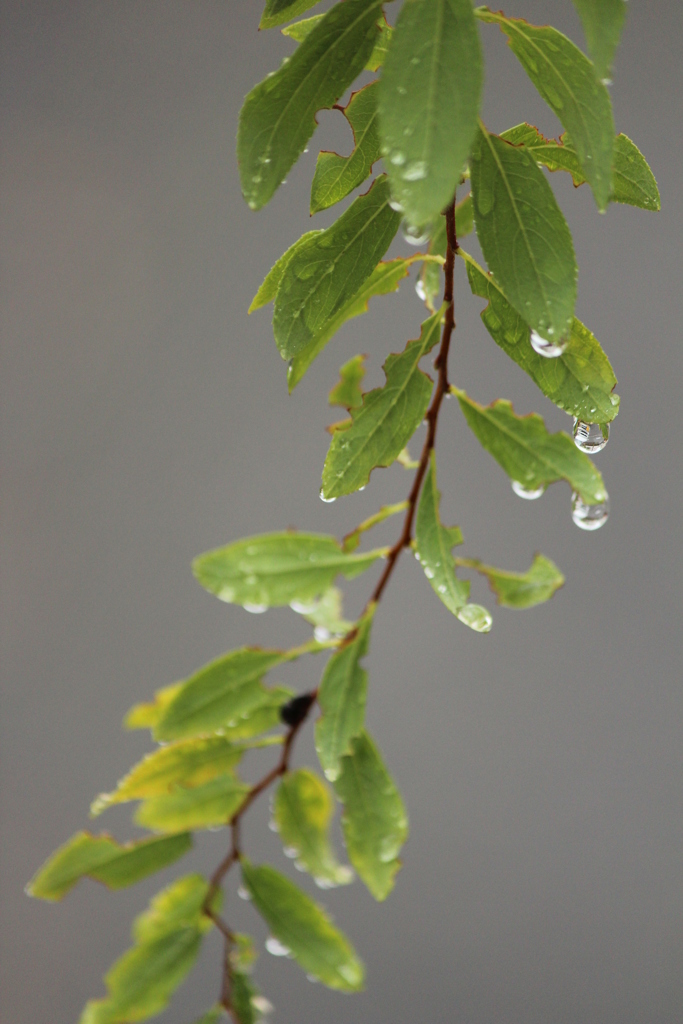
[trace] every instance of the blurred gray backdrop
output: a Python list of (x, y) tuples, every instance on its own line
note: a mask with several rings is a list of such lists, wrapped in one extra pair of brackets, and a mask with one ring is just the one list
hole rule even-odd
[[(8, 1024), (75, 1021), (86, 998), (102, 994), (101, 974), (128, 944), (130, 921), (161, 883), (157, 878), (115, 895), (85, 881), (59, 906), (30, 901), (23, 884), (53, 848), (87, 823), (88, 804), (150, 746), (145, 734), (121, 732), (120, 719), (131, 704), (242, 642), (288, 645), (307, 634), (289, 609), (257, 617), (208, 597), (192, 580), (189, 561), (199, 552), (249, 533), (294, 526), (343, 534), (379, 504), (404, 497), (410, 478), (400, 467), (375, 472), (366, 492), (326, 506), (317, 495), (330, 418), (325, 398), (344, 359), (368, 352), (368, 387), (382, 382), (381, 361), (417, 333), (424, 314), (411, 281), (343, 329), (290, 398), (266, 309), (247, 318), (247, 304), (272, 263), (308, 226), (308, 190), (318, 148), (350, 148), (342, 116), (325, 112), (310, 148), (266, 210), (251, 214), (240, 196), (233, 141), (242, 96), (293, 48), (277, 31), (257, 34), (260, 0), (4, 1), (2, 6), (2, 371), (3, 885), (2, 1020)], [(558, 484), (534, 504), (516, 499), (504, 474), (471, 436), (454, 402), (445, 408), (437, 444), (444, 517), (464, 529), (467, 553), (521, 571), (540, 549), (564, 568), (568, 583), (550, 604), (524, 613), (496, 609), (492, 634), (476, 636), (454, 621), (432, 594), (413, 558), (404, 557), (376, 621), (371, 655), (369, 721), (408, 803), (412, 830), (396, 890), (383, 906), (359, 886), (324, 894), (326, 903), (368, 961), (368, 991), (348, 998), (309, 984), (294, 964), (262, 955), (258, 979), (276, 1007), (276, 1024), (427, 1021), (439, 1024), (666, 1024), (683, 1019), (683, 700), (681, 696), (681, 185), (681, 3), (633, 0), (612, 86), (617, 126), (642, 147), (661, 185), (661, 214), (615, 206), (599, 217), (588, 189), (551, 178), (574, 233), (580, 268), (578, 314), (601, 339), (615, 366), (623, 405), (609, 445), (597, 458), (613, 500), (610, 522), (596, 534), (581, 533), (571, 522), (568, 487)], [(519, 412), (540, 411), (556, 430), (570, 425), (488, 338), (459, 267), (451, 377), (480, 401), (507, 396)], [(495, 27), (483, 29), (487, 56), (485, 119), (494, 131), (528, 118), (550, 135), (560, 131)], [(188, 1023), (214, 1000), (219, 981), (219, 944), (212, 940), (163, 1021)], [(516, 0), (506, 12), (556, 24), (584, 45), (571, 3)], [(267, 823), (265, 802), (247, 824), (248, 851), (289, 871)], [(226, 837), (208, 833), (189, 863), (207, 871), (222, 857)], [(315, 685), (322, 662), (310, 659), (278, 677), (300, 688)], [(134, 835), (126, 808), (101, 822), (122, 838)], [(347, 611), (357, 612), (372, 582), (366, 577), (348, 588)], [(230, 896), (232, 918), (252, 928), (252, 910)], [(298, 762), (314, 757), (309, 728), (297, 751)], [(493, 606), (491, 593), (475, 582), (474, 598)], [(391, 521), (377, 537), (390, 542), (398, 526)]]

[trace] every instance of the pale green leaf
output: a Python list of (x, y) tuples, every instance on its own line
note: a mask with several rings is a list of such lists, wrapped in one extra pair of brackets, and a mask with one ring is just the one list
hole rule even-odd
[(91, 815), (97, 815), (113, 804), (162, 795), (170, 792), (179, 785), (189, 788), (196, 786), (231, 771), (240, 761), (245, 748), (236, 745), (224, 736), (194, 738), (163, 746), (144, 757), (119, 783), (114, 792), (100, 795), (91, 807)]
[(223, 826), (227, 824), (251, 788), (232, 774), (225, 774), (193, 788), (178, 788), (167, 794), (146, 799), (139, 806), (134, 817), (135, 823), (155, 831), (170, 833)]
[(384, 365), (387, 384), (364, 395), (362, 407), (351, 411), (352, 423), (335, 431), (325, 463), (322, 478), (322, 496), (327, 500), (359, 490), (366, 485), (374, 468), (389, 466), (394, 462), (424, 418), (428, 407), (433, 385), (431, 380), (419, 367), (420, 360), (430, 352), (439, 339), (442, 314), (441, 309), (422, 324), (420, 339), (408, 343), (403, 353), (390, 355)]
[(522, 147), (515, 147), (481, 127), (471, 157), (472, 192), (476, 230), (485, 258), (509, 301), (530, 326), (545, 338), (558, 340), (564, 337), (571, 325), (576, 297), (577, 266), (570, 232), (550, 186), (532, 155)]
[(547, 557), (537, 553), (529, 570), (525, 573), (513, 573), (483, 564), (479, 559), (457, 558), (457, 564), (472, 568), (486, 576), (492, 591), (496, 594), (498, 604), (513, 608), (528, 608), (549, 600), (564, 583), (566, 579), (556, 565)]
[(612, 190), (612, 164), (615, 133), (611, 102), (607, 89), (597, 78), (592, 63), (568, 38), (551, 26), (534, 26), (523, 20), (506, 18), (501, 12), (494, 13), (485, 8), (477, 8), (477, 14), (482, 20), (497, 24), (508, 38), (509, 44), (536, 88), (572, 136), (579, 162), (592, 189), (599, 210), (606, 209)]
[(125, 728), (131, 730), (143, 728), (154, 728), (163, 710), (170, 702), (183, 685), (182, 681), (160, 688), (156, 691), (152, 702), (140, 703), (135, 705), (129, 710), (124, 718), (123, 724)]
[[(310, 238), (295, 251), (286, 267), (275, 298), (273, 325), (275, 339), (283, 359), (289, 360), (310, 346), (321, 332), (325, 332), (345, 304), (356, 295), (384, 255), (398, 228), (400, 217), (389, 205), (390, 194), (386, 176), (380, 176), (365, 195), (359, 196), (334, 224), (324, 231)], [(345, 0), (343, 7), (355, 1)]]
[[(345, 551), (351, 551), (356, 549), (360, 542), (360, 538), (363, 533), (386, 520), (386, 519), (408, 509), (408, 501), (403, 501), (398, 503), (386, 506), (382, 506), (378, 512), (373, 514), (358, 525), (355, 530), (346, 535), (343, 540), (343, 547)], [(397, 461), (400, 461), (401, 453), (397, 457)], [(416, 468), (417, 463), (410, 468)]]
[(353, 875), (349, 868), (339, 864), (332, 848), (329, 833), (330, 825), (334, 812), (334, 801), (332, 795), (322, 779), (309, 769), (304, 768), (284, 774), (275, 796), (273, 806), (273, 820), (288, 855), (296, 857), (296, 866), (309, 872), (323, 888), (347, 884), (352, 881)]
[[(436, 262), (426, 261), (423, 266), (420, 273), (420, 281), (416, 289), (420, 298), (426, 303), (431, 312), (435, 312), (439, 296), (443, 289), (442, 269)], [(469, 193), (456, 206), (455, 210), (456, 220), (456, 238), (459, 244), (462, 239), (471, 233), (474, 227), (472, 197)], [(430, 234), (429, 255), (445, 256), (447, 249), (446, 226), (445, 217), (441, 216), (434, 222)]]
[(266, 276), (249, 306), (248, 313), (263, 307), (274, 300), (285, 270), (292, 257), (299, 247), (312, 237), (321, 233), (319, 229), (304, 233), (277, 261)]
[(203, 587), (224, 601), (248, 605), (269, 607), (285, 605), (295, 601), (309, 601), (319, 596), (329, 588), (340, 573), (350, 580), (367, 569), (385, 552), (381, 549), (368, 552), (348, 554), (343, 552), (338, 542), (332, 536), (292, 532), (267, 534), (244, 539), (197, 557), (193, 566), (196, 577)]
[(322, 714), (315, 725), (315, 743), (320, 763), (327, 778), (333, 781), (339, 774), (341, 757), (349, 751), (351, 740), (363, 729), (367, 691), (367, 672), (360, 666), (360, 662), (367, 652), (374, 608), (359, 624), (355, 638), (330, 657), (324, 671), (318, 693), (318, 701)]
[(581, 19), (590, 55), (594, 64), (596, 75), (601, 79), (609, 79), (615, 54), (626, 17), (626, 0), (572, 0)]
[[(259, 24), (259, 28), (266, 29), (278, 26), (297, 17), (318, 4), (319, 0), (266, 0), (266, 5)], [(320, 18), (325, 17), (321, 14)]]
[(609, 422), (615, 418), (619, 410), (619, 396), (612, 392), (617, 382), (608, 358), (591, 332), (577, 318), (573, 318), (567, 347), (560, 356), (551, 359), (540, 355), (530, 346), (530, 328), (509, 303), (495, 280), (480, 267), (472, 257), (461, 249), (458, 254), (465, 260), (469, 282), (473, 293), (488, 300), (488, 304), (480, 315), (490, 335), (500, 348), (524, 370), (552, 402), (569, 414), (585, 422)]
[(393, 887), (395, 876), (400, 867), (399, 852), (408, 835), (408, 819), (402, 799), (384, 764), (378, 749), (364, 730), (352, 740), (350, 753), (342, 758), (340, 775), (335, 783), (335, 790), (343, 806), (342, 827), (349, 857), (359, 876), (377, 900), (384, 900)]
[(401, 7), (380, 82), (379, 106), (382, 147), (394, 197), (401, 204), (410, 223), (425, 224), (439, 214), (452, 198), (467, 158), (476, 129), (483, 79), (481, 46), (471, 0), (411, 0)]
[(369, 300), (376, 296), (388, 294), (397, 290), (401, 281), (407, 276), (410, 266), (421, 256), (417, 256), (407, 259), (401, 258), (386, 262), (380, 262), (365, 283), (313, 337), (303, 350), (293, 357), (289, 364), (287, 378), (290, 393), (298, 384), (313, 361), (343, 324), (348, 320), (367, 312)]
[(89, 877), (114, 889), (132, 884), (169, 865), (187, 852), (192, 846), (191, 836), (184, 834), (168, 837), (145, 839), (120, 845), (107, 833), (96, 836), (83, 831), (76, 834), (64, 845), (55, 852), (39, 870), (25, 889), (28, 895), (52, 901), (61, 899), (82, 877)]
[(229, 731), (232, 726), (238, 725), (242, 717), (262, 707), (267, 702), (268, 692), (260, 681), (269, 670), (299, 655), (279, 650), (264, 650), (256, 648), (243, 648), (224, 655), (205, 666), (183, 683), (163, 710), (153, 729), (154, 738), (162, 741), (177, 740), (217, 731)]
[(536, 489), (562, 479), (566, 480), (587, 504), (599, 504), (606, 500), (607, 495), (601, 475), (586, 454), (577, 449), (572, 438), (561, 432), (549, 434), (541, 417), (536, 414), (517, 417), (509, 401), (498, 400), (487, 406), (481, 406), (466, 395), (464, 391), (452, 388), (457, 397), (468, 424), (482, 445), (498, 462), (513, 482), (517, 481), (526, 489)]
[(332, 107), (363, 68), (373, 49), (379, 32), (376, 22), (381, 8), (380, 0), (346, 0), (335, 5), (279, 69), (261, 82), (247, 95), (239, 117), (237, 148), (242, 191), (251, 209), (260, 209), (268, 202), (304, 149), (316, 126), (315, 114), (320, 109)]
[[(649, 210), (660, 210), (661, 202), (657, 183), (646, 160), (636, 145), (622, 133), (615, 137), (613, 165), (613, 190), (610, 201), (626, 204)], [(536, 161), (552, 171), (564, 170), (570, 173), (576, 188), (584, 183), (586, 179), (568, 133), (564, 133), (559, 140), (545, 138), (534, 126), (523, 123), (502, 133), (501, 137), (515, 145), (523, 145), (532, 152)]]
[(319, 154), (311, 189), (310, 212), (315, 213), (328, 208), (346, 197), (370, 175), (373, 165), (380, 157), (380, 149), (377, 112), (377, 93), (378, 83), (374, 82), (353, 94), (348, 104), (342, 110), (353, 132), (354, 149), (347, 158), (336, 153), (324, 151)]
[(203, 934), (211, 925), (208, 918), (202, 916), (201, 907), (207, 891), (207, 883), (198, 876), (190, 876), (179, 880), (155, 897), (149, 909), (135, 921), (134, 929), (135, 945), (118, 960), (107, 974), (105, 980), (109, 995), (106, 999), (88, 1002), (79, 1024), (126, 1024), (133, 1021), (142, 1021), (161, 1012), (193, 966), (199, 951)]
[(328, 401), (331, 406), (341, 406), (348, 409), (357, 408), (362, 405), (363, 395), (360, 385), (365, 375), (364, 362), (367, 356), (357, 355), (351, 359), (340, 368), (340, 381), (330, 392)]
[(364, 978), (363, 966), (349, 942), (334, 925), (324, 910), (289, 880), (269, 866), (253, 866), (244, 857), (241, 862), (243, 880), (256, 908), (265, 920), (275, 938), (289, 950), (302, 968), (331, 988), (349, 992), (362, 989)]
[(457, 616), (468, 600), (470, 587), (468, 581), (458, 579), (455, 573), (455, 564), (451, 549), (462, 542), (462, 534), (459, 527), (444, 527), (440, 517), (440, 493), (437, 488), (435, 451), (432, 450), (428, 469), (424, 481), (415, 520), (415, 539), (417, 555), (433, 590), (448, 609)]

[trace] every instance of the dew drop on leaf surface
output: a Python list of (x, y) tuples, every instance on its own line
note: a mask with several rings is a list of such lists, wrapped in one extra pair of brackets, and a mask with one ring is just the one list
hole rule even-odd
[(549, 358), (557, 358), (566, 350), (568, 343), (568, 339), (564, 339), (558, 342), (553, 342), (541, 337), (536, 331), (532, 330), (530, 336), (530, 342), (532, 347), (537, 354)]

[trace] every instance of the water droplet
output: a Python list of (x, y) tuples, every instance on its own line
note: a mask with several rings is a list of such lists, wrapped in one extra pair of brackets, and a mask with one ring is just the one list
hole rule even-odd
[(511, 484), (514, 493), (521, 498), (528, 500), (534, 500), (541, 497), (545, 491), (546, 487), (543, 483), (539, 488), (525, 488), (521, 482), (513, 480)]
[(307, 974), (306, 977), (309, 982), (314, 983), (318, 983), (319, 979), (313, 975), (311, 974)]
[(259, 614), (263, 613), (267, 611), (268, 605), (258, 604), (244, 603), (243, 606), (244, 610), (254, 614)]
[(425, 179), (427, 175), (427, 165), (425, 161), (413, 161), (406, 167), (401, 176), (406, 181), (412, 182)]
[(417, 294), (421, 301), (426, 302), (427, 300), (427, 294), (425, 284), (422, 278), (418, 278), (415, 285), (415, 290)]
[(332, 635), (329, 630), (322, 626), (316, 626), (314, 629), (314, 638), (317, 642), (322, 643), (330, 640)]
[(609, 399), (610, 397), (610, 401), (613, 406), (617, 406), (619, 403), (619, 396), (614, 394), (610, 394)]
[(289, 606), (295, 613), (304, 615), (309, 614), (315, 610), (315, 604), (308, 604), (298, 601), (292, 601)]
[(394, 151), (390, 157), (390, 162), (396, 166), (402, 166), (405, 162), (405, 155), (400, 151)]
[[(530, 336), (530, 342), (532, 347), (536, 353), (547, 358), (556, 358), (563, 354), (567, 347), (569, 342), (568, 337), (557, 342), (551, 341), (541, 337), (536, 331), (532, 330)], [(552, 329), (549, 329), (547, 333), (551, 333)]]
[(278, 833), (279, 830), (277, 824), (274, 820), (271, 819), (268, 824), (269, 829), (273, 832)]
[(258, 995), (259, 996), (252, 996), (251, 1001), (253, 1007), (262, 1015), (270, 1015), (274, 1010), (274, 1006), (266, 997)]
[(289, 846), (285, 846), (283, 849), (284, 855), (289, 859), (295, 859), (298, 855), (298, 851), (296, 847)]
[(607, 445), (609, 438), (609, 424), (588, 423), (576, 418), (574, 420), (573, 433), (575, 444), (580, 450), (589, 454), (594, 454), (602, 450)]
[(601, 503), (590, 505), (585, 503), (577, 492), (573, 492), (571, 500), (572, 518), (575, 524), (580, 528), (584, 530), (591, 531), (598, 529), (607, 521), (609, 514), (609, 497), (606, 496), (605, 501)]
[(400, 202), (397, 199), (393, 198), (389, 200), (389, 204), (390, 208), (397, 212), (402, 213), (404, 208)]
[(474, 604), (467, 604), (459, 611), (457, 616), (459, 620), (477, 632), (486, 632), (490, 631), (492, 624), (492, 616), (484, 607)]
[(613, 83), (612, 79), (608, 77), (605, 77), (601, 79), (601, 83), (606, 87), (610, 87)]
[(309, 147), (305, 147), (303, 151), (304, 154), (307, 154), (309, 151)]
[(425, 566), (424, 569), (426, 577), (430, 580), (434, 579), (435, 575), (434, 570), (427, 566)]
[(326, 503), (331, 503), (335, 501), (336, 499), (335, 497), (327, 498), (323, 495), (323, 490), (321, 487), (319, 494), (321, 500)]
[(364, 485), (360, 487), (359, 486), (358, 491), (359, 493), (364, 491), (365, 490), (367, 485)]
[(422, 245), (429, 240), (429, 230), (428, 226), (417, 226), (410, 223), (405, 219), (401, 225), (401, 232), (404, 239), (409, 245), (418, 246)]
[(238, 896), (243, 900), (247, 901), (251, 901), (252, 899), (251, 893), (243, 885), (239, 885), (237, 892)]
[(274, 956), (282, 957), (285, 956), (289, 956), (291, 953), (290, 949), (281, 943), (274, 936), (270, 936), (266, 939), (265, 946), (266, 950)]

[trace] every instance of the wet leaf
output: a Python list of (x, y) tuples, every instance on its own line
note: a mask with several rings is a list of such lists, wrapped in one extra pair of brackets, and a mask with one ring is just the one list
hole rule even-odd
[[(442, 268), (435, 262), (425, 262), (420, 273), (421, 296), (432, 313), (439, 305), (438, 298), (443, 290)], [(457, 204), (455, 209), (456, 219), (456, 237), (459, 244), (465, 236), (471, 233), (474, 227), (472, 198), (470, 193)], [(434, 255), (445, 256), (447, 249), (446, 226), (445, 218), (441, 216), (436, 221), (432, 227), (430, 235), (429, 254)]]
[(174, 862), (192, 847), (191, 835), (183, 834), (168, 837), (147, 839), (121, 844), (105, 833), (98, 836), (82, 831), (77, 833), (51, 856), (36, 874), (26, 888), (28, 895), (52, 901), (60, 900), (82, 877), (89, 877), (104, 884), (113, 889), (118, 889), (137, 882)]
[(318, 4), (319, 0), (266, 0), (266, 5), (259, 24), (259, 29), (266, 29), (278, 26), (297, 17)]
[[(319, 598), (309, 603), (293, 602), (292, 609), (299, 614), (317, 630), (321, 630), (330, 636), (342, 636), (349, 632), (354, 624), (344, 619), (342, 606), (343, 594), (337, 587), (332, 587)], [(344, 550), (352, 550), (344, 545)]]
[(248, 314), (268, 304), (274, 300), (286, 268), (295, 252), (311, 238), (321, 233), (320, 229), (304, 233), (292, 246), (291, 245), (277, 261), (266, 276), (249, 306)]
[(327, 778), (333, 781), (339, 774), (341, 757), (349, 751), (351, 740), (363, 729), (367, 689), (367, 672), (360, 666), (360, 662), (367, 653), (374, 609), (360, 622), (356, 637), (328, 660), (318, 692), (318, 701), (322, 714), (315, 726), (315, 744), (321, 766)]
[(365, 393), (361, 409), (351, 410), (352, 421), (349, 426), (335, 431), (323, 470), (322, 483), (322, 494), (325, 499), (330, 499), (359, 490), (366, 485), (373, 469), (392, 465), (426, 415), (433, 386), (432, 380), (418, 367), (421, 359), (430, 352), (439, 339), (442, 316), (442, 309), (422, 324), (420, 339), (408, 343), (403, 353), (390, 355), (384, 365), (386, 386)]
[(619, 410), (619, 396), (612, 392), (617, 382), (608, 358), (594, 336), (577, 318), (573, 318), (569, 336), (569, 344), (562, 354), (554, 358), (547, 358), (538, 354), (530, 344), (530, 328), (509, 303), (495, 280), (482, 269), (470, 255), (459, 249), (459, 254), (465, 261), (472, 293), (488, 300), (488, 304), (480, 315), (489, 333), (498, 346), (527, 373), (548, 398), (567, 413), (586, 422), (609, 422), (615, 418)]
[(170, 702), (183, 685), (182, 681), (165, 686), (156, 690), (153, 701), (136, 704), (129, 710), (124, 718), (123, 724), (125, 728), (131, 730), (143, 728), (154, 728), (163, 710)]
[(601, 79), (608, 78), (611, 72), (615, 52), (619, 42), (626, 16), (626, 0), (572, 0), (581, 19), (590, 55), (592, 59), (597, 77)]
[[(326, 331), (348, 301), (353, 298), (375, 269), (386, 251), (398, 228), (400, 217), (389, 205), (389, 186), (385, 176), (380, 176), (365, 195), (359, 196), (334, 224), (324, 231), (310, 238), (297, 248), (285, 268), (275, 299), (273, 326), (276, 343), (283, 358), (289, 360), (310, 346), (319, 334)], [(355, 1), (345, 0), (344, 6)]]
[(476, 229), (485, 258), (509, 301), (526, 322), (544, 338), (560, 340), (571, 326), (576, 298), (577, 267), (570, 232), (550, 186), (532, 155), (522, 147), (515, 147), (482, 128), (477, 137), (471, 159), (472, 191)]
[(252, 209), (260, 209), (268, 202), (302, 152), (316, 128), (315, 112), (333, 106), (363, 68), (375, 45), (379, 31), (376, 22), (381, 9), (380, 0), (346, 0), (335, 5), (277, 71), (267, 77), (249, 92), (240, 113), (237, 140), (237, 151), (243, 195)]
[[(377, 22), (380, 33), (364, 69), (375, 72), (384, 63), (393, 32), (383, 15)], [(291, 38), (298, 42), (302, 42), (312, 31), (325, 15), (321, 14), (297, 22), (281, 30), (282, 34)]]
[[(649, 210), (659, 210), (661, 205), (660, 195), (655, 178), (646, 160), (636, 145), (623, 133), (615, 137), (613, 169), (613, 190), (610, 201), (631, 205)], [(523, 123), (502, 133), (501, 137), (515, 145), (523, 145), (532, 152), (537, 162), (545, 166), (551, 171), (563, 170), (569, 172), (576, 188), (587, 181), (567, 132), (558, 140), (544, 137), (534, 126)]]
[(605, 210), (612, 191), (612, 164), (615, 133), (611, 102), (607, 89), (597, 78), (592, 63), (568, 38), (551, 26), (534, 26), (523, 20), (506, 18), (501, 12), (494, 13), (485, 8), (477, 8), (477, 16), (486, 22), (497, 23), (508, 39), (509, 44), (537, 90), (572, 136), (579, 162), (590, 185), (599, 209)]
[(287, 853), (296, 856), (297, 866), (306, 870), (324, 888), (346, 884), (352, 881), (353, 875), (349, 868), (338, 863), (331, 844), (329, 830), (334, 811), (334, 800), (326, 784), (311, 769), (303, 768), (284, 775), (275, 796), (273, 808), (273, 819)]
[(400, 11), (380, 82), (379, 105), (382, 147), (394, 197), (401, 204), (409, 221), (418, 225), (427, 223), (439, 214), (452, 198), (475, 134), (482, 89), (482, 58), (479, 35), (470, 0), (410, 0)]
[(331, 391), (329, 395), (329, 405), (334, 406), (340, 406), (348, 409), (357, 408), (362, 405), (363, 395), (360, 385), (365, 375), (364, 363), (366, 356), (357, 354), (340, 368), (340, 381)]
[(462, 566), (469, 567), (486, 576), (492, 591), (496, 594), (499, 605), (514, 608), (528, 608), (549, 600), (564, 583), (566, 579), (556, 565), (548, 557), (537, 553), (529, 570), (525, 573), (510, 572), (486, 565), (477, 559), (458, 558), (457, 563)]
[(334, 925), (324, 910), (289, 880), (267, 865), (253, 866), (244, 857), (241, 863), (243, 880), (256, 908), (267, 923), (274, 937), (289, 950), (302, 968), (331, 988), (349, 992), (362, 989), (364, 978), (363, 966), (349, 942)]
[(231, 774), (225, 774), (193, 788), (178, 788), (167, 794), (146, 799), (139, 806), (134, 817), (136, 823), (155, 831), (169, 833), (224, 826), (238, 809), (250, 787)]
[(370, 552), (346, 554), (332, 536), (291, 531), (256, 536), (242, 540), (199, 556), (194, 563), (195, 576), (203, 587), (223, 600), (229, 602), (271, 607), (285, 605), (293, 601), (305, 602), (318, 597), (330, 587), (339, 574), (351, 579), (368, 569), (383, 552), (381, 548)]
[(377, 748), (364, 730), (352, 740), (350, 753), (342, 758), (340, 775), (335, 783), (335, 790), (344, 807), (342, 825), (347, 850), (352, 864), (375, 899), (384, 900), (393, 888), (395, 876), (400, 867), (399, 852), (408, 835), (408, 820), (402, 799), (384, 764)]
[(518, 481), (525, 489), (535, 489), (564, 478), (588, 505), (603, 503), (607, 495), (601, 475), (588, 457), (577, 449), (572, 438), (561, 432), (549, 434), (541, 417), (536, 414), (517, 417), (510, 402), (500, 399), (487, 406), (481, 406), (466, 395), (464, 391), (452, 388), (457, 397), (468, 424), (482, 445), (497, 461), (513, 481)]
[(378, 83), (374, 82), (353, 94), (347, 106), (342, 110), (353, 132), (354, 146), (352, 153), (347, 158), (336, 153), (324, 151), (319, 154), (311, 189), (310, 212), (315, 213), (328, 208), (346, 197), (370, 175), (373, 165), (380, 157), (377, 111), (377, 93)]

